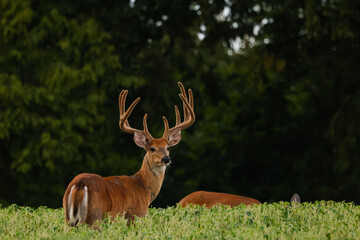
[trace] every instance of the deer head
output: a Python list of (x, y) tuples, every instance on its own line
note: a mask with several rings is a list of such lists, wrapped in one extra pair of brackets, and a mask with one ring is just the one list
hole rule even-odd
[(143, 130), (133, 129), (129, 124), (128, 119), (136, 105), (140, 100), (140, 96), (131, 104), (127, 110), (125, 110), (125, 103), (128, 92), (126, 89), (122, 91), (119, 96), (119, 105), (120, 117), (119, 126), (122, 131), (133, 134), (136, 145), (145, 149), (147, 158), (149, 163), (157, 167), (166, 167), (171, 163), (171, 159), (169, 155), (169, 148), (179, 143), (181, 139), (181, 131), (189, 127), (194, 123), (195, 119), (193, 96), (191, 89), (188, 90), (188, 97), (183, 85), (179, 82), (178, 84), (181, 92), (179, 95), (183, 103), (184, 121), (181, 122), (180, 112), (175, 104), (176, 123), (174, 127), (170, 128), (167, 120), (165, 116), (163, 116), (163, 120), (165, 127), (165, 129), (162, 137), (157, 139), (152, 137), (148, 130), (147, 123), (147, 114), (144, 115), (143, 122)]

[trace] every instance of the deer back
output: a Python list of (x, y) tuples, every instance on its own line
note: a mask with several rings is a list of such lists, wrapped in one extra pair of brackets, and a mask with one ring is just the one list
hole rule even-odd
[(201, 191), (197, 191), (188, 195), (182, 199), (180, 200), (179, 204), (184, 207), (190, 204), (197, 205), (201, 205), (201, 206), (205, 205), (205, 207), (210, 208), (218, 204), (230, 205), (232, 207), (242, 204), (248, 205), (255, 204), (261, 204), (261, 202), (255, 199), (247, 197), (232, 194), (224, 193), (213, 192)]

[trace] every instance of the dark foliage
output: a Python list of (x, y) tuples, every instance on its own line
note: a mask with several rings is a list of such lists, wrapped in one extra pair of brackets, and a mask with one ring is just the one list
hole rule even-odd
[(142, 100), (131, 116), (131, 123), (140, 128), (143, 113), (149, 113), (148, 123), (154, 136), (159, 137), (163, 129), (161, 116), (166, 115), (173, 124), (175, 116), (172, 105), (180, 104), (176, 83), (181, 80), (186, 87), (194, 90), (196, 123), (184, 132), (182, 142), (171, 150), (173, 165), (167, 172), (163, 188), (153, 206), (172, 205), (188, 193), (198, 190), (210, 190), (244, 195), (267, 201), (289, 200), (293, 193), (299, 193), (303, 201), (332, 200), (360, 201), (360, 147), (360, 75), (357, 71), (360, 52), (360, 26), (359, 3), (355, 1), (332, 0), (326, 1), (144, 1), (107, 1), (93, 0), (68, 1), (0, 0), (0, 204), (7, 205), (13, 203), (35, 206), (60, 207), (63, 194), (67, 185), (74, 176), (82, 172), (92, 172), (105, 176), (135, 173), (140, 167), (144, 152), (133, 143), (132, 137), (118, 130), (118, 95), (122, 89), (129, 89), (129, 102), (141, 95)]

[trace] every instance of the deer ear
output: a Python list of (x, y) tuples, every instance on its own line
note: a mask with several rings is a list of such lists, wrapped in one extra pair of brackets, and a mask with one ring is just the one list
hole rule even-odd
[(136, 145), (145, 149), (146, 145), (147, 145), (147, 141), (145, 133), (144, 133), (140, 131), (135, 131), (134, 134), (134, 141), (136, 144)]
[(181, 129), (179, 128), (172, 131), (173, 132), (169, 135), (168, 139), (168, 143), (169, 147), (174, 146), (180, 142), (181, 138)]

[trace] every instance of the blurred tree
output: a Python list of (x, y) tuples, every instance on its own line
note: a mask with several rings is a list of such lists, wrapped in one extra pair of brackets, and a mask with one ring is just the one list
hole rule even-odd
[(107, 97), (103, 81), (110, 78), (119, 82), (119, 77), (110, 72), (122, 69), (113, 47), (109, 42), (110, 35), (100, 28), (94, 19), (69, 19), (54, 9), (41, 15), (36, 14), (28, 1), (2, 1), (2, 22), (1, 53), (0, 97), (1, 101), (0, 130), (2, 175), (4, 179), (1, 183), (2, 197), (7, 202), (15, 201), (32, 205), (45, 204), (59, 207), (60, 199), (56, 200), (64, 192), (64, 178), (68, 178), (85, 167), (90, 171), (106, 165), (101, 161), (113, 161), (124, 156), (108, 156), (107, 152), (113, 136), (107, 136), (105, 123), (106, 113), (102, 107), (106, 101)]
[[(242, 1), (229, 1), (226, 8), (229, 14), (222, 20), (232, 26), (227, 39), (223, 39), (229, 49), (239, 35), (241, 40), (239, 53), (228, 57), (216, 56), (210, 74), (204, 71), (200, 76), (206, 83), (204, 93), (209, 96), (201, 107), (204, 120), (199, 123), (189, 148), (192, 167), (178, 174), (186, 182), (177, 181), (179, 192), (190, 192), (201, 189), (220, 191), (249, 195), (267, 201), (287, 200), (295, 192), (299, 192), (305, 200), (325, 199), (359, 201), (360, 197), (356, 190), (360, 187), (358, 158), (359, 130), (359, 74), (356, 74), (360, 19), (356, 12), (360, 3), (345, 1), (326, 1), (316, 2), (286, 1), (281, 3), (269, 1), (253, 1), (250, 6)], [(236, 29), (243, 24), (254, 31), (247, 31), (245, 27)]]
[(172, 150), (173, 166), (168, 171), (163, 188), (153, 206), (164, 206), (176, 203), (181, 197), (195, 190), (212, 190), (247, 195), (266, 201), (287, 200), (296, 191), (306, 200), (328, 199), (359, 201), (359, 165), (356, 160), (360, 155), (358, 146), (360, 133), (357, 120), (360, 114), (359, 76), (356, 72), (359, 53), (359, 3), (339, 0), (321, 1), (207, 1), (110, 1), (88, 0), (51, 2), (42, 0), (0, 0), (0, 204), (18, 203), (35, 206), (61, 207), (61, 197), (69, 181), (79, 172), (93, 172), (103, 175), (133, 174), (140, 166), (143, 153), (132, 141), (132, 137), (121, 132), (118, 128), (117, 97), (122, 88), (129, 89), (129, 102), (139, 95), (143, 98), (131, 117), (135, 127), (140, 126), (144, 111), (149, 113), (149, 127), (154, 136), (159, 136), (163, 129), (161, 116), (165, 115), (174, 123), (173, 105), (180, 103), (176, 81), (182, 81), (187, 88), (192, 88), (195, 95), (196, 123), (184, 132), (182, 142)]

